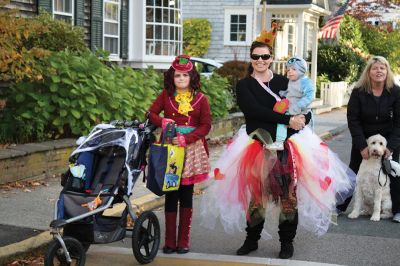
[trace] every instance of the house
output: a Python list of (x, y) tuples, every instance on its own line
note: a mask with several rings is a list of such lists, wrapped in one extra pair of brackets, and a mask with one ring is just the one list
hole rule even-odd
[(33, 16), (45, 11), (50, 13), (56, 19), (60, 19), (83, 28), (88, 46), (93, 51), (100, 48), (110, 52), (110, 60), (133, 67), (142, 68), (151, 65), (157, 69), (167, 69), (175, 56), (182, 53), (182, 0), (11, 0), (9, 7), (16, 7), (20, 9), (22, 16)]
[(232, 60), (236, 59), (249, 61), (249, 48), (252, 42), (261, 31), (261, 22), (265, 20), (267, 29), (270, 28), (272, 20), (278, 24), (278, 30), (275, 42), (274, 53), (274, 70), (283, 73), (285, 70), (284, 60), (288, 57), (295, 55), (302, 56), (308, 61), (311, 66), (310, 76), (315, 82), (317, 73), (316, 68), (318, 43), (317, 40), (317, 34), (319, 30), (319, 18), (330, 14), (329, 0), (266, 0), (266, 14), (263, 18), (262, 5), (259, 0), (223, 0), (219, 1), (207, 0), (200, 1), (196, 0), (184, 0), (182, 8), (183, 19), (190, 18), (205, 18), (209, 20), (212, 25), (212, 32), (210, 48), (205, 56), (214, 59), (222, 61)]

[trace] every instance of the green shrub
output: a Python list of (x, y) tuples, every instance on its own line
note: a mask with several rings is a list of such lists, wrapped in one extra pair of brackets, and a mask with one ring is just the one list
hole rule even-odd
[(372, 55), (377, 55), (385, 57), (389, 62), (393, 71), (398, 72), (400, 71), (400, 30), (396, 30), (391, 32), (374, 27), (366, 25), (362, 30), (364, 38), (365, 43), (369, 50)]
[(249, 63), (245, 61), (233, 60), (232, 61), (228, 61), (224, 63), (222, 67), (216, 70), (216, 71), (220, 76), (225, 77), (228, 79), (229, 83), (229, 91), (232, 96), (234, 100), (234, 103), (232, 107), (233, 109), (230, 111), (237, 111), (239, 110), (237, 105), (235, 104), (236, 100), (236, 85), (239, 80), (244, 78), (247, 74), (247, 70), (249, 65)]
[(366, 62), (358, 55), (349, 48), (341, 45), (336, 45), (332, 46), (326, 45), (321, 45), (318, 50), (318, 61), (317, 63), (318, 75), (326, 74), (328, 76), (329, 80), (334, 82), (339, 81), (346, 81), (350, 83), (356, 81)]
[[(143, 120), (144, 114), (155, 97), (155, 92), (159, 87), (161, 76), (152, 69), (135, 71), (130, 68), (121, 68), (117, 66), (107, 67), (93, 54), (89, 52), (84, 53), (80, 57), (67, 51), (52, 54), (44, 63), (47, 70), (44, 74), (42, 82), (21, 82), (11, 87), (7, 94), (8, 100), (4, 118), (0, 123), (1, 133), (0, 142), (16, 142), (37, 141), (67, 137), (75, 137), (87, 133), (95, 124), (112, 120), (123, 120), (136, 119)], [(8, 127), (8, 123), (15, 125), (16, 131)]]
[(202, 18), (191, 18), (183, 20), (183, 47), (184, 53), (191, 56), (195, 56), (200, 57), (207, 53), (211, 40), (211, 30), (212, 30), (210, 22), (206, 19)]
[[(37, 80), (41, 79), (41, 73), (37, 64), (37, 59), (44, 58), (50, 54), (48, 51), (39, 47), (29, 46), (28, 44), (36, 35), (48, 32), (48, 26), (41, 23), (34, 19), (19, 17), (17, 11), (5, 9), (1, 11), (0, 18), (0, 80), (3, 81), (13, 82), (26, 79)], [(6, 2), (2, 1), (0, 3), (0, 9), (2, 9)]]
[(43, 13), (37, 17), (30, 19), (36, 21), (41, 24), (47, 26), (48, 30), (44, 32), (40, 32), (33, 34), (26, 45), (26, 47), (38, 47), (52, 51), (62, 51), (67, 49), (71, 52), (79, 54), (88, 50), (84, 37), (83, 29), (72, 25), (63, 21), (55, 19), (48, 13)]
[(347, 14), (341, 22), (340, 27), (340, 37), (338, 40), (339, 44), (352, 47), (356, 49), (365, 54), (369, 54), (369, 49), (365, 42), (366, 40), (363, 30), (365, 27), (362, 22), (348, 15)]
[(210, 106), (213, 118), (222, 118), (228, 115), (233, 103), (233, 99), (231, 94), (229, 91), (229, 83), (227, 78), (222, 77), (215, 73), (209, 78), (201, 76), (201, 88), (204, 93), (208, 96), (210, 102)]

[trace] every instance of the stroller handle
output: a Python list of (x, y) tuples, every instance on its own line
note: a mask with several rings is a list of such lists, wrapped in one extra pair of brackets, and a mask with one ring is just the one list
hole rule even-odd
[(127, 128), (137, 128), (144, 131), (146, 133), (152, 133), (157, 127), (149, 122), (149, 119), (147, 119), (143, 122), (138, 121), (140, 120), (132, 120), (134, 121), (126, 120), (114, 120), (109, 123), (111, 125), (116, 127)]

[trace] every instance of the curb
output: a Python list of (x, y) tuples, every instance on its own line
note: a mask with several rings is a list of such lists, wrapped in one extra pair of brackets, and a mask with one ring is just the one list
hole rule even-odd
[[(21, 255), (32, 251), (40, 248), (48, 244), (52, 239), (52, 237), (49, 230), (43, 232), (38, 235), (19, 242), (8, 245), (0, 248), (0, 264), (1, 264), (11, 257)], [(165, 196), (158, 196), (154, 194), (150, 193), (146, 195), (139, 198), (136, 198), (131, 200), (133, 208), (136, 213), (155, 209), (160, 207), (164, 205), (165, 200)], [(347, 129), (347, 123), (338, 127), (328, 131), (318, 134), (321, 139), (325, 141), (341, 133)], [(112, 216), (120, 214), (124, 208), (124, 204), (116, 204), (113, 208), (106, 211), (105, 214)], [(196, 187), (201, 190), (205, 190), (208, 186), (202, 186)]]

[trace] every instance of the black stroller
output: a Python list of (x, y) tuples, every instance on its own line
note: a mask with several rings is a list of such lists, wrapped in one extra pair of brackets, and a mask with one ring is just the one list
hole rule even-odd
[[(157, 254), (160, 242), (160, 228), (157, 216), (152, 211), (145, 211), (138, 218), (133, 210), (129, 197), (131, 195), (133, 186), (146, 165), (146, 151), (154, 140), (153, 131), (154, 127), (146, 122), (142, 124), (138, 122), (115, 121), (108, 124), (97, 125), (86, 138), (82, 137), (78, 141), (78, 147), (70, 156), (70, 167), (62, 179), (63, 188), (55, 207), (55, 218), (50, 225), (53, 239), (45, 256), (45, 265), (84, 265), (86, 257), (85, 253), (91, 244), (101, 244), (113, 242), (123, 239), (127, 230), (132, 230), (132, 245), (133, 253), (137, 261), (142, 264), (151, 262)], [(126, 205), (120, 217), (106, 216), (104, 212), (115, 204), (124, 202)], [(134, 222), (133, 229), (127, 229), (127, 217), (128, 213)]]

